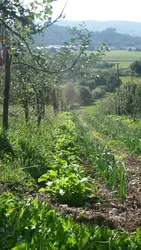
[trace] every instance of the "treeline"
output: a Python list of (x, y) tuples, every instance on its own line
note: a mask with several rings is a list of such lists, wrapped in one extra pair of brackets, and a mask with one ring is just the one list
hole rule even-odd
[[(96, 31), (100, 31), (109, 28), (109, 27), (112, 28), (116, 29), (119, 33), (126, 34), (128, 34), (132, 36), (141, 36), (141, 24), (140, 22), (126, 21), (112, 21), (114, 20), (108, 21), (102, 21), (90, 20), (86, 20), (85, 23), (88, 30), (95, 32)], [(58, 24), (58, 25), (65, 26), (73, 27), (76, 26), (77, 26), (77, 28), (80, 23), (80, 21), (61, 20), (60, 20)]]
[[(110, 28), (107, 29), (102, 31), (92, 32), (92, 36), (91, 40), (90, 49), (93, 50), (99, 48), (104, 41), (108, 41), (110, 47), (114, 47), (116, 49), (122, 49), (130, 47), (133, 47), (141, 49), (141, 39), (140, 37), (136, 37), (129, 35), (125, 34), (121, 34), (116, 31), (116, 29)], [(70, 38), (70, 27), (65, 27), (56, 25), (52, 25), (54, 26), (49, 27), (44, 34), (41, 34), (37, 36), (34, 36), (34, 38), (36, 45), (40, 46), (57, 45), (62, 45), (65, 43), (63, 42), (68, 42)]]

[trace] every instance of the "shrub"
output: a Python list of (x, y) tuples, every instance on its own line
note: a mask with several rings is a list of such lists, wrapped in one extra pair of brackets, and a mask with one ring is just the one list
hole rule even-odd
[(141, 60), (137, 60), (130, 65), (131, 70), (134, 74), (141, 75)]
[(104, 92), (104, 88), (100, 87), (95, 88), (93, 91), (92, 89), (92, 93), (91, 91), (93, 101), (95, 101), (95, 100), (100, 98), (103, 97), (105, 90)]
[(80, 82), (80, 86), (86, 87), (90, 87), (89, 88), (91, 91), (95, 89), (95, 88), (99, 86), (102, 87), (100, 86), (105, 86), (107, 92), (111, 92), (115, 91), (116, 88), (120, 87), (120, 86), (122, 82), (118, 77), (117, 74), (116, 74), (112, 72), (109, 73), (109, 72), (104, 71), (104, 72), (105, 73), (101, 72), (100, 71), (98, 75), (94, 75), (93, 79), (89, 80), (84, 80)]
[(102, 111), (106, 114), (107, 114), (128, 115), (133, 117), (134, 119), (141, 116), (141, 86), (135, 83), (128, 83), (124, 85), (113, 95), (109, 95), (108, 97), (101, 101), (100, 105), (99, 106)]
[(109, 92), (114, 92), (116, 88), (120, 87), (120, 86), (122, 82), (118, 77), (117, 75), (112, 73), (113, 74), (108, 75), (107, 77), (106, 90)]
[(112, 68), (116, 65), (113, 63), (111, 63), (103, 61), (102, 62), (98, 62), (95, 66), (95, 68), (102, 69), (107, 69)]
[(87, 105), (91, 104), (92, 100), (92, 96), (90, 90), (90, 88), (86, 86), (81, 86), (80, 89), (80, 104), (83, 105)]
[(80, 82), (80, 86), (85, 86), (89, 87), (89, 88), (91, 91), (96, 88), (97, 84), (96, 86), (96, 82), (95, 79), (91, 79), (93, 80), (84, 80)]

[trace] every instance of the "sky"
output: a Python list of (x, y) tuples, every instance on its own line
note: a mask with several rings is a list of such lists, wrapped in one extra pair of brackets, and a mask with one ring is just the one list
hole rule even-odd
[[(68, 2), (65, 11), (64, 10), (66, 20), (75, 20), (79, 21), (86, 20), (96, 20), (100, 21), (113, 20), (134, 21), (141, 22), (141, 0), (89, 0), (68, 0)], [(57, 0), (59, 1), (55, 2), (53, 6), (54, 14), (53, 16), (56, 17), (61, 11), (67, 0)]]

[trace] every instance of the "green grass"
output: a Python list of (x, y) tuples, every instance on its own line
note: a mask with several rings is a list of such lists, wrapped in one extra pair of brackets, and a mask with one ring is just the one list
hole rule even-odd
[[(79, 132), (81, 136), (81, 138), (80, 143), (78, 140), (78, 143), (82, 146), (80, 147), (84, 147), (85, 144), (85, 148), (83, 150), (83, 154), (85, 154), (88, 158), (90, 166), (94, 169), (99, 172), (102, 177), (104, 181), (110, 189), (115, 190), (119, 193), (120, 198), (123, 199), (125, 198), (126, 180), (125, 172), (123, 163), (119, 164), (119, 162), (116, 162), (116, 160), (114, 156), (110, 151), (109, 149), (99, 143), (98, 142), (93, 135), (93, 130), (89, 121), (90, 117), (85, 113), (83, 113), (78, 116), (76, 113), (75, 120), (76, 127)], [(117, 175), (120, 181), (121, 179), (121, 173), (122, 171), (125, 180), (119, 183), (117, 181)], [(121, 190), (121, 185), (122, 187), (122, 193)], [(121, 170), (119, 173), (119, 169)]]
[[(128, 148), (129, 152), (131, 152), (141, 156), (141, 142), (140, 138), (141, 132), (141, 127), (139, 121), (137, 124), (133, 122), (132, 118), (129, 124), (129, 117), (127, 123), (125, 118), (123, 122), (121, 117), (113, 116), (105, 116), (95, 115), (95, 116), (87, 118), (88, 122), (92, 124), (93, 128), (100, 133), (101, 133), (107, 137), (107, 139), (112, 140), (116, 140), (124, 146)], [(131, 125), (132, 123), (132, 127)]]
[(125, 84), (129, 82), (134, 83), (141, 84), (141, 77), (133, 76), (123, 76), (119, 78), (121, 79), (123, 84)]
[(134, 51), (122, 50), (111, 50), (110, 52), (108, 51), (104, 54), (107, 56), (108, 55), (109, 57), (109, 54), (114, 57), (117, 56), (128, 56), (126, 57), (135, 56), (133, 57), (141, 58), (141, 52)]
[(136, 60), (139, 60), (141, 57), (141, 52), (130, 51), (124, 50), (111, 50), (110, 52), (106, 52), (105, 55), (104, 57), (103, 55), (103, 60), (109, 60), (119, 62), (132, 62)]
[[(140, 158), (141, 154), (141, 143), (140, 139), (141, 131), (141, 118), (134, 122), (133, 118), (132, 118), (125, 116), (119, 116), (113, 115), (107, 116), (103, 114), (100, 114), (99, 111), (97, 104), (96, 106), (88, 106), (82, 109), (83, 112), (88, 114), (87, 118), (85, 118), (88, 124), (92, 124), (93, 128), (93, 133), (94, 137), (104, 144), (105, 144), (119, 157), (121, 153), (122, 157), (120, 158), (126, 158), (127, 154), (130, 154), (130, 152), (137, 154)], [(85, 113), (84, 116), (85, 117)]]
[(81, 106), (79, 110), (77, 111), (82, 111), (83, 113), (86, 112), (90, 114), (91, 115), (96, 114), (98, 111), (99, 106), (100, 102), (100, 100), (96, 101), (93, 105), (85, 106)]
[[(1, 249), (11, 249), (15, 250), (22, 249), (38, 249), (42, 250), (47, 249), (53, 250), (68, 249), (72, 250), (93, 249), (101, 250), (110, 245), (111, 250), (113, 245), (113, 249), (118, 246), (116, 240), (114, 244), (109, 238), (118, 231), (113, 231), (99, 227), (93, 227), (77, 223), (70, 217), (59, 215), (45, 203), (41, 204), (38, 200), (31, 198), (31, 195), (24, 193), (25, 188), (32, 188), (35, 193), (34, 186), (40, 190), (40, 192), (44, 191), (45, 199), (50, 199), (56, 202), (75, 206), (89, 204), (94, 197), (99, 199), (97, 191), (97, 179), (101, 180), (103, 178), (109, 189), (114, 190), (118, 193), (121, 199), (125, 199), (125, 175), (122, 165), (117, 165), (116, 161), (113, 155), (94, 140), (91, 136), (91, 132), (79, 115), (74, 113), (63, 113), (56, 117), (47, 121), (43, 121), (39, 129), (33, 122), (27, 126), (24, 125), (22, 117), (16, 125), (13, 120), (10, 122), (11, 126), (6, 135), (1, 134), (0, 167), (0, 184), (7, 185), (11, 193), (7, 192), (0, 196), (0, 222), (1, 228), (0, 243)], [(94, 173), (97, 174), (97, 178), (90, 177), (85, 162), (89, 162), (89, 166)], [(127, 245), (127, 243), (121, 240), (122, 244)], [(39, 183), (37, 185), (37, 178)], [(44, 184), (40, 186), (40, 183)]]
[[(11, 127), (6, 136), (1, 133), (0, 142), (0, 156), (1, 160), (0, 167), (0, 181), (2, 182), (16, 184), (20, 181), (20, 175), (25, 181), (29, 174), (29, 177), (37, 182), (41, 176), (45, 174), (43, 178), (45, 181), (45, 178), (52, 183), (47, 189), (48, 193), (52, 198), (54, 197), (61, 201), (68, 203), (76, 204), (78, 200), (78, 204), (82, 196), (82, 201), (87, 200), (91, 191), (91, 184), (92, 180), (87, 177), (84, 173), (85, 165), (81, 164), (84, 160), (80, 158), (81, 154), (89, 162), (89, 153), (91, 152), (93, 156), (94, 166), (102, 176), (105, 182), (109, 186), (118, 190), (119, 188), (117, 183), (111, 179), (109, 183), (109, 176), (112, 173), (113, 169), (109, 169), (109, 163), (118, 170), (114, 158), (102, 147), (96, 143), (90, 140), (90, 132), (86, 133), (89, 129), (89, 127), (81, 126), (82, 121), (77, 115), (73, 122), (74, 112), (72, 115), (69, 113), (63, 113), (58, 117), (54, 117), (54, 121), (44, 121), (39, 129), (33, 122), (26, 127), (23, 122), (23, 119), (19, 120), (19, 124), (11, 123)], [(83, 148), (84, 143), (87, 143), (87, 148)], [(64, 195), (60, 195), (60, 190), (63, 190)], [(87, 180), (81, 183), (81, 179), (86, 179)], [(11, 175), (8, 169), (12, 169)], [(58, 183), (56, 182), (56, 178), (58, 178)], [(79, 195), (79, 199), (75, 198)], [(90, 160), (91, 162), (91, 155)]]
[(92, 115), (97, 111), (97, 106), (95, 103), (94, 105), (86, 106), (80, 108), (81, 111), (86, 112), (87, 112)]
[[(102, 60), (104, 60), (112, 62), (128, 62), (130, 63), (136, 60), (139, 60), (141, 57), (141, 52), (132, 51), (122, 50), (111, 50), (110, 52), (106, 52), (104, 56), (103, 55)], [(92, 52), (88, 51), (88, 54)]]
[(117, 61), (116, 62), (110, 61), (110, 63), (118, 63), (119, 64), (119, 68), (129, 68), (131, 63), (132, 63), (132, 61), (126, 62), (127, 61), (123, 62), (125, 61), (119, 61), (121, 62)]

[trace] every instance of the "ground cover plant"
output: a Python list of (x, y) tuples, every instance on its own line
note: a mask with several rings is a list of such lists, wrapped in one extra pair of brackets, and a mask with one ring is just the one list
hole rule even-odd
[(74, 220), (69, 216), (63, 216), (58, 214), (53, 210), (50, 207), (46, 202), (42, 204), (36, 199), (20, 200), (14, 196), (10, 192), (0, 198), (0, 212), (1, 232), (0, 237), (1, 249), (11, 249), (15, 250), (22, 249), (57, 249), (55, 250), (62, 249), (98, 249), (117, 249), (140, 249), (141, 245), (141, 230), (137, 229), (135, 233), (130, 234), (127, 232), (112, 230), (102, 227), (93, 227), (90, 225), (86, 225), (74, 222)]

